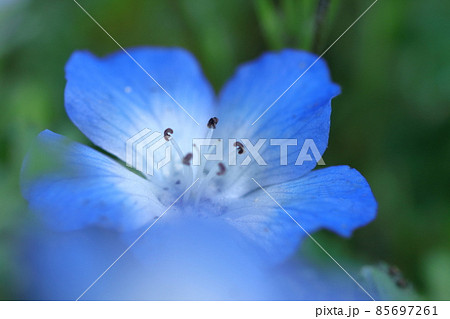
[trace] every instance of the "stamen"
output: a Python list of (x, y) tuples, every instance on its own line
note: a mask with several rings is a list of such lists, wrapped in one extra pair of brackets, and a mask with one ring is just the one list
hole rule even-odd
[[(207, 151), (209, 152), (211, 150), (212, 146), (210, 145), (213, 134), (219, 120), (217, 117), (213, 117), (211, 118), (210, 118), (206, 126), (210, 129), (209, 130), (206, 137), (206, 144), (211, 146), (209, 146)], [(197, 170), (197, 175), (196, 173), (197, 178), (200, 178), (203, 174), (204, 169), (206, 164), (206, 161), (202, 160), (200, 150), (199, 151), (200, 161), (200, 165)]]
[(174, 131), (170, 128), (167, 128), (164, 132), (164, 138), (166, 141), (170, 141), (169, 140), (171, 137), (171, 133), (172, 135)]
[[(185, 166), (184, 167), (185, 173), (187, 177), (188, 181), (188, 185), (192, 184), (193, 180), (193, 170), (190, 164), (193, 154), (191, 153), (187, 153), (184, 157), (182, 161), (182, 162)], [(188, 194), (186, 194), (184, 199), (187, 200), (189, 200), (190, 194), (189, 192)]]
[[(224, 183), (223, 187), (225, 188), (230, 187), (231, 183), (233, 183), (237, 180), (243, 177), (242, 172), (240, 169), (240, 165), (237, 165), (237, 154), (241, 155), (245, 153), (245, 149), (243, 144), (240, 142), (234, 139), (229, 141), (229, 146), (230, 150), (229, 155), (229, 163), (227, 167), (227, 175), (230, 177), (225, 180), (224, 179)], [(234, 140), (233, 147), (231, 144)]]
[(225, 165), (221, 162), (219, 163), (218, 164), (218, 169), (212, 168), (209, 171), (207, 175), (200, 180), (197, 190), (197, 194), (198, 194), (195, 201), (194, 207), (197, 207), (200, 200), (204, 194), (207, 186), (213, 178), (215, 175), (220, 176), (225, 174), (226, 170), (226, 169)]
[(218, 162), (219, 170), (217, 173), (218, 176), (224, 175), (226, 171), (226, 169), (225, 165), (221, 162), (219, 164)]
[(244, 153), (245, 151), (243, 144), (237, 141), (238, 142), (236, 142), (232, 145), (235, 146), (237, 149), (238, 154), (240, 154), (240, 155)]
[(185, 155), (182, 161), (184, 165), (190, 166), (190, 162), (193, 156), (193, 154), (191, 153), (189, 153)]
[[(192, 183), (193, 179), (193, 175), (192, 168), (190, 165), (190, 161), (192, 157), (192, 153), (188, 153), (185, 157), (181, 149), (175, 139), (170, 134), (174, 134), (172, 129), (167, 129), (164, 133), (164, 137), (166, 137), (166, 134), (169, 133), (170, 140), (182, 162), (186, 165), (184, 168), (184, 173), (185, 179), (184, 184), (188, 186)], [(185, 164), (185, 161), (187, 161), (187, 164)], [(187, 195), (185, 198), (187, 199)]]
[(214, 117), (210, 118), (207, 124), (207, 127), (211, 129), (215, 129), (217, 124), (218, 124), (219, 119), (217, 117)]

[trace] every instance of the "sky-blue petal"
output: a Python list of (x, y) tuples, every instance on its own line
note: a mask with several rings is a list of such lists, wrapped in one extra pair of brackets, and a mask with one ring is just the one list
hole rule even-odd
[(272, 203), (268, 202), (266, 197), (262, 202), (260, 198), (249, 196), (251, 197), (241, 199), (235, 208), (230, 208), (222, 217), (226, 223), (230, 224), (236, 229), (243, 234), (244, 238), (250, 242), (260, 251), (260, 255), (263, 261), (273, 265), (278, 264), (294, 254), (305, 235), (291, 219), (281, 210), (274, 209)]
[[(299, 179), (285, 183), (267, 187), (266, 190), (301, 226), (309, 232), (324, 228), (346, 237), (350, 236), (355, 229), (371, 222), (376, 217), (377, 204), (369, 185), (365, 179), (358, 171), (347, 166), (334, 166), (315, 170)], [(254, 195), (262, 201), (270, 202), (264, 192), (260, 191), (260, 194)], [(280, 210), (279, 206), (274, 206), (274, 209)]]
[(60, 230), (73, 230), (93, 225), (120, 230), (136, 229), (152, 220), (162, 212), (164, 208), (153, 194), (152, 184), (147, 180), (134, 173), (98, 151), (78, 143), (70, 141), (62, 136), (47, 130), (40, 133), (34, 146), (25, 159), (21, 174), (21, 187), (24, 198), (29, 202), (30, 209), (42, 217), (52, 228)]
[[(74, 52), (66, 66), (65, 106), (68, 115), (72, 121), (92, 142), (125, 161), (126, 141), (145, 128), (162, 133), (167, 128), (172, 128), (179, 144), (186, 151), (192, 148), (191, 136), (204, 137), (208, 119), (212, 116), (215, 99), (213, 89), (206, 79), (199, 65), (193, 56), (185, 50), (176, 48), (142, 48), (127, 49), (134, 61), (126, 53), (120, 51), (100, 59), (87, 51)], [(182, 109), (183, 107), (200, 125), (196, 124)], [(168, 92), (179, 104), (178, 106), (167, 94)], [(135, 61), (141, 65), (145, 71), (138, 66)]]
[[(336, 166), (312, 171), (301, 178), (288, 182), (271, 186), (264, 188), (267, 193), (260, 189), (249, 194), (243, 198), (222, 217), (231, 224), (266, 252), (269, 262), (278, 263), (289, 257), (297, 250), (302, 239), (315, 231), (324, 228), (343, 236), (350, 236), (353, 230), (367, 224), (375, 218), (377, 207), (375, 199), (367, 182), (359, 172), (346, 166)], [(283, 207), (285, 211), (278, 206), (277, 202)]]
[[(258, 179), (262, 185), (277, 183), (297, 178), (307, 173), (316, 166), (316, 160), (308, 161), (298, 166), (294, 166), (301, 147), (306, 139), (313, 139), (321, 155), (327, 147), (330, 123), (331, 105), (331, 99), (340, 92), (340, 88), (331, 81), (329, 71), (325, 61), (310, 53), (297, 50), (287, 49), (277, 53), (266, 53), (257, 59), (238, 68), (237, 72), (224, 87), (220, 95), (218, 136), (225, 136), (237, 138), (250, 138), (254, 144), (259, 138), (267, 139), (262, 155), (268, 166), (258, 166), (254, 161), (244, 170), (246, 177), (253, 177)], [(297, 139), (297, 146), (289, 146), (288, 151), (288, 165), (280, 165), (279, 146), (269, 146), (269, 139), (289, 138)], [(253, 125), (251, 124), (303, 73), (302, 77)], [(248, 183), (249, 178), (241, 178), (244, 182)]]
[[(347, 275), (330, 260), (329, 265), (310, 263), (299, 255), (276, 267), (263, 268), (255, 256), (255, 247), (242, 245), (232, 230), (223, 223), (219, 224), (211, 219), (187, 218), (164, 224), (165, 219), (173, 215), (170, 211), (144, 236), (87, 291), (80, 300), (342, 300), (367, 299), (367, 297)], [(21, 270), (24, 275), (24, 298), (35, 300), (76, 300), (116, 258), (124, 252), (140, 233), (130, 232), (128, 242), (117, 232), (107, 230), (87, 229), (69, 232), (53, 232), (47, 229), (26, 229), (24, 243), (20, 250)], [(344, 265), (352, 275), (358, 272), (349, 265)]]
[[(83, 296), (82, 300), (232, 300), (248, 299), (253, 300), (277, 298), (279, 291), (275, 289), (277, 282), (272, 280), (273, 274), (260, 262), (255, 245), (246, 245), (241, 234), (229, 225), (212, 218), (207, 219), (186, 215), (185, 211), (169, 210), (143, 237)], [(27, 282), (34, 286), (32, 298), (43, 299), (74, 300), (133, 242), (141, 235), (144, 229), (120, 234), (109, 230), (87, 229), (69, 232), (53, 232), (46, 229), (40, 229), (27, 244), (27, 273), (31, 272), (32, 276)]]

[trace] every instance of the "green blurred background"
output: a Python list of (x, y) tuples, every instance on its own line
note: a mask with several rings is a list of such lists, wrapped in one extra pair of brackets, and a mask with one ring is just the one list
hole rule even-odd
[[(339, 260), (354, 260), (358, 264), (377, 264), (381, 261), (398, 267), (424, 299), (450, 299), (450, 124), (450, 37), (450, 2), (440, 0), (420, 1), (380, 0), (325, 56), (335, 81), (341, 85), (343, 93), (334, 101), (329, 147), (323, 158), (328, 165), (347, 164), (358, 169), (368, 180), (379, 203), (379, 212), (376, 220), (368, 226), (358, 230), (349, 241), (326, 232), (317, 233), (317, 239)], [(64, 109), (64, 64), (75, 49), (89, 49), (100, 56), (118, 50), (117, 45), (100, 30), (72, 0), (0, 0), (0, 295), (0, 299), (18, 298), (20, 267), (15, 264), (15, 241), (29, 215), (20, 194), (18, 176), (23, 158), (36, 135), (47, 128), (85, 143), (89, 143), (67, 118)], [(180, 46), (192, 51), (200, 62), (217, 91), (233, 73), (237, 65), (256, 57), (265, 51), (289, 47), (301, 48), (321, 53), (373, 2), (358, 0), (332, 0), (327, 10), (318, 10), (319, 0), (256, 0), (252, 1), (232, 0), (161, 1), (153, 0), (78, 0), (123, 47), (143, 45)], [(305, 251), (320, 256), (320, 251), (307, 242)]]

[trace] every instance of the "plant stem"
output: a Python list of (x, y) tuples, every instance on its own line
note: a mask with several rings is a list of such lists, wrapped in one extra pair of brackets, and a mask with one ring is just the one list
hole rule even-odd
[(314, 36), (312, 44), (312, 50), (314, 53), (318, 53), (321, 48), (321, 46), (323, 35), (325, 21), (329, 7), (330, 7), (330, 0), (319, 0), (318, 3), (316, 11), (314, 27), (314, 31), (313, 32)]

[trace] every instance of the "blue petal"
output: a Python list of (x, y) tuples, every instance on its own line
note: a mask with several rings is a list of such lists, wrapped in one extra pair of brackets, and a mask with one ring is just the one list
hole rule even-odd
[[(333, 263), (325, 265), (312, 264), (306, 260), (294, 258), (280, 266), (264, 269), (254, 255), (255, 251), (254, 246), (244, 247), (224, 224), (215, 223), (213, 219), (179, 219), (174, 223), (159, 224), (172, 216), (171, 212), (160, 220), (89, 290), (82, 296), (81, 300), (338, 300), (367, 299), (363, 292)], [(28, 300), (74, 300), (81, 295), (106, 268), (129, 246), (117, 232), (105, 230), (87, 229), (70, 232), (52, 232), (47, 229), (26, 229), (24, 243), (19, 255), (21, 262), (19, 270), (27, 276), (22, 297)], [(344, 266), (352, 275), (357, 271), (349, 265)], [(134, 234), (129, 240), (134, 241), (139, 234)]]
[[(277, 282), (272, 280), (273, 274), (262, 267), (255, 253), (256, 247), (252, 245), (243, 245), (239, 239), (242, 235), (225, 223), (212, 218), (208, 219), (186, 216), (185, 212), (171, 210), (158, 221), (84, 296), (82, 300), (213, 300), (267, 299), (277, 298), (279, 291)], [(32, 276), (27, 282), (32, 284), (35, 291), (31, 297), (38, 299), (57, 299), (74, 300), (144, 231), (122, 233), (120, 237), (116, 232), (93, 229), (86, 229), (70, 232), (51, 232), (44, 229), (38, 234), (32, 234), (31, 249), (26, 254), (27, 273), (31, 272)], [(128, 244), (122, 239), (129, 238)]]
[(294, 219), (308, 231), (312, 231), (321, 228), (325, 228), (344, 236), (350, 236), (353, 230), (367, 224), (375, 218), (377, 207), (376, 201), (366, 180), (358, 171), (347, 166), (335, 166), (313, 171), (300, 179), (282, 184), (271, 186), (266, 189), (269, 194), (281, 204), (285, 210), (291, 214)]
[[(287, 214), (262, 190), (254, 192), (242, 199), (243, 203), (239, 209), (232, 210), (224, 216), (231, 223), (257, 244), (266, 250), (269, 256), (276, 262), (285, 258), (293, 253), (297, 248), (301, 238), (307, 234), (294, 222), (293, 218), (309, 233), (324, 227), (343, 236), (350, 236), (353, 230), (366, 224), (373, 220), (376, 214), (377, 205), (369, 185), (359, 172), (346, 166), (337, 166), (313, 171), (299, 179), (265, 188), (268, 193), (286, 210)], [(292, 216), (292, 220), (288, 215)]]
[[(276, 279), (284, 288), (285, 295), (282, 300), (309, 300), (313, 301), (322, 300), (330, 301), (335, 300), (362, 300), (371, 301), (370, 297), (354, 282), (349, 278), (347, 274), (343, 271), (329, 258), (329, 263), (325, 262), (311, 262), (303, 253), (303, 249), (301, 249), (296, 258), (292, 258), (287, 262), (277, 267), (275, 273)], [(359, 272), (359, 266), (354, 263), (348, 262), (343, 266), (350, 274), (357, 275)], [(364, 288), (378, 301), (379, 297), (374, 290), (370, 290), (364, 284)]]
[(237, 208), (232, 208), (223, 216), (224, 220), (243, 234), (245, 238), (255, 245), (264, 261), (273, 265), (278, 264), (291, 256), (296, 251), (301, 240), (305, 235), (292, 220), (281, 210), (274, 209), (273, 203), (267, 202), (267, 198), (262, 199), (251, 197), (240, 200)]
[(142, 226), (162, 212), (163, 208), (152, 192), (152, 184), (104, 155), (86, 146), (70, 141), (59, 135), (47, 130), (40, 133), (35, 146), (30, 152), (24, 162), (21, 174), (21, 185), (23, 196), (28, 200), (30, 209), (42, 216), (52, 227), (62, 230), (70, 230), (82, 228), (89, 225), (95, 225), (122, 230), (132, 229)]
[[(145, 128), (162, 133), (167, 128), (172, 128), (179, 144), (188, 149), (192, 148), (190, 137), (194, 136), (201, 137), (205, 135), (206, 123), (211, 116), (214, 103), (214, 93), (193, 56), (182, 49), (148, 48), (128, 49), (130, 54), (148, 73), (143, 70), (127, 55), (122, 51), (103, 58), (98, 58), (86, 51), (74, 52), (66, 66), (67, 85), (65, 92), (65, 104), (67, 113), (74, 124), (93, 142), (105, 150), (125, 161), (126, 141)], [(201, 125), (199, 127), (167, 94), (168, 93)], [(151, 75), (162, 87), (157, 85), (150, 77)]]
[[(316, 166), (316, 160), (306, 161), (302, 165), (294, 166), (301, 147), (306, 139), (312, 139), (321, 155), (327, 147), (330, 123), (331, 105), (331, 99), (340, 92), (339, 87), (331, 81), (326, 63), (321, 59), (316, 62), (317, 56), (306, 52), (291, 50), (285, 50), (279, 53), (268, 53), (254, 61), (241, 66), (235, 75), (227, 84), (222, 91), (220, 97), (220, 107), (218, 135), (225, 135), (219, 137), (250, 138), (253, 144), (260, 138), (268, 139), (261, 154), (268, 166), (258, 166), (254, 161), (245, 169), (247, 177), (254, 177), (263, 185), (277, 183), (297, 178), (307, 173)], [(288, 146), (288, 166), (280, 165), (279, 146), (268, 146), (269, 140), (277, 138), (290, 139), (297, 139), (297, 146)], [(302, 77), (253, 125), (258, 118), (303, 72)]]

